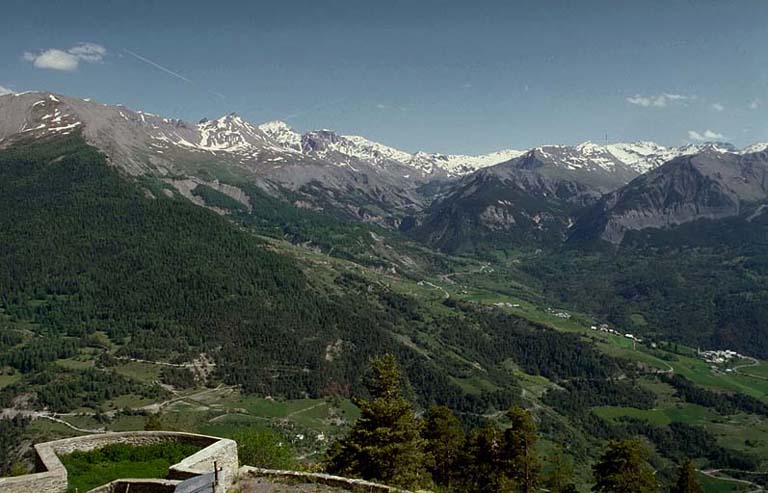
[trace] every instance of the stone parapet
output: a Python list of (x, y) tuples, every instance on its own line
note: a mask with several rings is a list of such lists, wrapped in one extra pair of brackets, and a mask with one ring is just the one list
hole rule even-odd
[[(35, 445), (37, 473), (20, 476), (0, 478), (0, 493), (67, 493), (67, 471), (58, 457), (77, 451), (88, 451), (117, 443), (136, 445), (169, 442), (191, 444), (199, 446), (201, 450), (170, 467), (167, 479), (176, 481), (167, 482), (147, 480), (119, 480), (91, 491), (120, 493), (119, 485), (127, 481), (142, 482), (135, 488), (140, 488), (149, 493), (154, 492), (161, 493), (167, 490), (168, 484), (213, 471), (215, 461), (219, 469), (219, 485), (216, 491), (223, 493), (233, 484), (237, 477), (239, 467), (236, 443), (232, 440), (209, 436), (189, 433), (156, 431), (138, 431), (134, 432), (119, 432), (73, 437)], [(130, 491), (136, 493), (136, 489), (132, 487)], [(102, 489), (108, 486), (113, 489)]]

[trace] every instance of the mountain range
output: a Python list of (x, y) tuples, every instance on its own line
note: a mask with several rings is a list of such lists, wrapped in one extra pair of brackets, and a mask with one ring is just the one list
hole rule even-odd
[(438, 247), (453, 251), (475, 247), (481, 242), (521, 244), (526, 242), (561, 241), (574, 234), (582, 239), (592, 235), (612, 243), (620, 243), (626, 230), (669, 227), (700, 218), (717, 218), (740, 214), (743, 204), (766, 199), (761, 175), (768, 144), (756, 144), (740, 150), (726, 143), (708, 143), (670, 148), (651, 142), (541, 146), (528, 150), (508, 149), (477, 156), (404, 151), (358, 136), (345, 136), (326, 129), (299, 133), (282, 121), (253, 125), (234, 113), (194, 124), (113, 105), (42, 92), (0, 95), (0, 147), (22, 140), (81, 132), (88, 142), (105, 153), (111, 163), (132, 176), (150, 175), (159, 178), (199, 205), (206, 205), (193, 192), (200, 185), (210, 186), (252, 208), (240, 185), (247, 183), (296, 206), (403, 231)]

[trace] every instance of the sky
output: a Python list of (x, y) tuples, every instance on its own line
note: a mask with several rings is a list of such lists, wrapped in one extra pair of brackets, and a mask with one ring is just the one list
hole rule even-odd
[(190, 121), (236, 112), (253, 123), (282, 119), (299, 131), (323, 128), (364, 136), (404, 150), (478, 154), (505, 148), (523, 149), (542, 144), (650, 140), (669, 146), (707, 140), (728, 141), (740, 146), (768, 139), (768, 0), (617, 0), (507, 1), (370, 0), (112, 1), (3, 0), (0, 10), (0, 91), (48, 90)]

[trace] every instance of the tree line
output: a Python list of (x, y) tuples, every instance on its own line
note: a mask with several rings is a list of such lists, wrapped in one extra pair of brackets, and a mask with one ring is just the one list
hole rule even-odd
[[(547, 458), (548, 472), (543, 472), (543, 459), (537, 451), (538, 435), (536, 421), (532, 412), (519, 406), (512, 406), (506, 413), (506, 427), (491, 422), (467, 431), (448, 407), (434, 406), (422, 417), (417, 416), (413, 406), (403, 395), (404, 380), (395, 356), (386, 355), (372, 360), (370, 377), (366, 383), (369, 399), (356, 399), (362, 415), (347, 435), (333, 444), (326, 455), (325, 466), (328, 472), (372, 480), (407, 488), (429, 488), (443, 492), (493, 493), (510, 492), (528, 493), (543, 488), (553, 493), (575, 492), (573, 465), (560, 448)], [(648, 447), (638, 438), (610, 442), (592, 468), (594, 480), (592, 491), (600, 493), (647, 493), (661, 491), (663, 486), (650, 463)], [(702, 489), (692, 461), (684, 461), (671, 488), (673, 493), (700, 493)]]

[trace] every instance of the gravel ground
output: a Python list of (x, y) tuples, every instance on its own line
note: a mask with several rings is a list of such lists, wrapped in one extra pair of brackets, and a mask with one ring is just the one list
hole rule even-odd
[(265, 478), (250, 478), (237, 483), (241, 493), (349, 493), (351, 490), (323, 485), (303, 482), (281, 482), (280, 480)]

